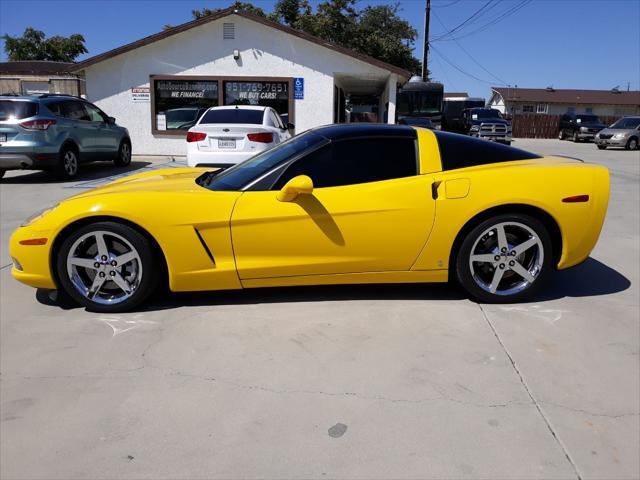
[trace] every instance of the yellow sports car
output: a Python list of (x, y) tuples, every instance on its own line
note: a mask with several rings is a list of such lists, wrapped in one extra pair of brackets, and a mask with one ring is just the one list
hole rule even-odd
[(546, 157), (475, 138), (405, 126), (353, 124), (312, 129), (227, 170), (172, 168), (138, 173), (70, 198), (32, 218), (14, 232), (10, 244), (14, 278), (34, 287), (64, 290), (71, 298), (95, 312), (117, 312), (133, 309), (164, 283), (174, 292), (299, 285), (458, 281), (471, 296), (482, 302), (516, 302), (532, 296), (554, 269), (565, 269), (586, 260), (598, 238), (608, 205), (609, 185), (608, 169), (569, 158)]

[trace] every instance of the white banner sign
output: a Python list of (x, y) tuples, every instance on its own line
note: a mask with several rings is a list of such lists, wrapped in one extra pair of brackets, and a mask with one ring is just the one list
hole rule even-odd
[(131, 98), (132, 102), (137, 103), (150, 103), (150, 87), (139, 87), (137, 88), (131, 88)]

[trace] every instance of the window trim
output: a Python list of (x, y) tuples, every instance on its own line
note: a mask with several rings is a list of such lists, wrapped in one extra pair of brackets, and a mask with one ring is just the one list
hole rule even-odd
[(294, 158), (286, 162), (282, 165), (275, 167), (266, 174), (261, 177), (261, 179), (272, 173), (278, 168), (282, 168), (281, 174), (277, 176), (271, 184), (268, 191), (279, 191), (280, 189), (274, 190), (274, 186), (278, 183), (280, 179), (292, 164), (302, 159), (302, 158), (322, 148), (335, 144), (349, 141), (373, 139), (382, 140), (389, 140), (393, 141), (398, 140), (412, 141), (414, 145), (415, 163), (415, 174), (407, 176), (390, 178), (382, 180), (377, 180), (369, 182), (352, 183), (348, 184), (325, 187), (314, 187), (314, 190), (318, 189), (348, 187), (373, 183), (384, 181), (399, 180), (399, 179), (416, 177), (422, 175), (420, 168), (418, 145), (418, 139), (408, 136), (396, 136), (390, 137), (371, 135), (360, 135), (351, 137), (343, 138), (332, 140), (323, 143), (310, 150), (302, 152)]
[[(535, 113), (535, 108), (533, 104), (523, 104), (522, 107), (522, 112), (525, 113)], [(524, 109), (529, 108), (530, 106), (531, 110), (526, 110)]]
[(183, 75), (171, 75), (153, 74), (149, 76), (151, 127), (151, 134), (154, 136), (167, 136), (186, 137), (187, 130), (157, 130), (157, 124), (155, 94), (155, 82), (161, 80), (194, 81), (218, 81), (218, 106), (225, 106), (224, 101), (224, 81), (254, 82), (288, 82), (289, 97), (288, 104), (289, 116), (290, 122), (295, 124), (295, 104), (293, 92), (293, 77), (272, 77), (266, 76), (262, 77), (232, 76)]
[[(538, 114), (548, 114), (548, 107), (549, 107), (548, 103), (538, 103), (536, 106), (535, 113)], [(541, 111), (540, 107), (544, 107), (542, 111)]]

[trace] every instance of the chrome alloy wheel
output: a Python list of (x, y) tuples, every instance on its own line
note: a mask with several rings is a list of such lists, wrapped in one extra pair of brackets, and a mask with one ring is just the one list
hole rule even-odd
[(63, 160), (63, 166), (66, 173), (69, 177), (73, 176), (77, 173), (78, 167), (78, 162), (76, 154), (71, 150), (67, 150), (64, 155)]
[(478, 286), (489, 293), (502, 296), (507, 296), (515, 294), (524, 290), (531, 285), (542, 271), (544, 260), (544, 248), (539, 236), (528, 226), (518, 222), (502, 222), (488, 228), (474, 242), (469, 260), (469, 265), (472, 277)]
[(74, 242), (69, 251), (66, 261), (68, 277), (75, 289), (85, 297), (93, 302), (106, 305), (121, 303), (132, 296), (140, 284), (142, 277), (142, 262), (140, 256), (132, 244), (123, 237), (115, 233), (107, 231), (95, 231), (84, 234)]
[(131, 159), (131, 148), (129, 144), (125, 142), (124, 142), (121, 147), (121, 162), (123, 165), (127, 165), (130, 163)]

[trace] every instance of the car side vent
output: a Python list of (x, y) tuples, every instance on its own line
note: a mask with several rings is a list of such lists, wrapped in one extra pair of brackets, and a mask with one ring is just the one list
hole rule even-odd
[(212, 253), (196, 227), (194, 227), (194, 231), (208, 257), (209, 257), (214, 266), (216, 265), (215, 259)]
[(235, 24), (233, 23), (224, 23), (223, 26), (223, 38), (224, 40), (231, 39), (235, 39)]

